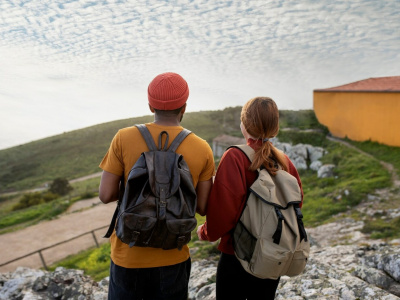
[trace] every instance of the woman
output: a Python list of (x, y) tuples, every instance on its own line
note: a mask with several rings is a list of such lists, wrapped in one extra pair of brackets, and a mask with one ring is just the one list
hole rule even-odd
[(269, 140), (277, 135), (279, 130), (279, 111), (274, 101), (266, 97), (258, 97), (250, 100), (242, 107), (240, 128), (247, 142), (255, 151), (252, 164), (244, 153), (236, 148), (231, 148), (226, 151), (221, 159), (208, 202), (206, 223), (198, 227), (197, 233), (200, 240), (216, 241), (221, 238), (218, 248), (221, 254), (217, 270), (216, 285), (216, 294), (217, 300), (226, 299), (274, 299), (279, 280), (265, 279), (259, 279), (246, 272), (234, 255), (232, 232), (241, 215), (248, 193), (248, 189), (258, 176), (257, 168), (263, 165), (273, 177), (277, 171), (277, 164), (296, 178), (301, 189), (301, 182), (296, 168), (287, 156), (282, 152), (274, 147)]

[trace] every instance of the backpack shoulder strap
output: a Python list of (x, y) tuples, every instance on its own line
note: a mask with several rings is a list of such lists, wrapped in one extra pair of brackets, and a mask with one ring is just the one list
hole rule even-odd
[(156, 151), (157, 149), (157, 148), (153, 139), (148, 129), (144, 124), (139, 124), (141, 125), (135, 125), (138, 129), (143, 137), (150, 151)]
[[(241, 150), (248, 158), (252, 163), (254, 156), (255, 152), (254, 149), (247, 145), (236, 145), (228, 147), (228, 149), (231, 148), (237, 148)], [(275, 167), (279, 170), (281, 170), (283, 169), (274, 158)]]
[(236, 148), (242, 151), (248, 158), (252, 163), (254, 157), (255, 151), (250, 146), (246, 145), (236, 145), (228, 147), (228, 149), (232, 148)]
[(192, 132), (186, 129), (183, 129), (173, 141), (168, 149), (168, 151), (175, 152), (184, 139)]

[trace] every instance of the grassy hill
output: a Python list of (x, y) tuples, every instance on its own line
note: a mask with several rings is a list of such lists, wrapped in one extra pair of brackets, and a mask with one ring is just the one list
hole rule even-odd
[[(153, 121), (153, 115), (129, 119), (119, 120), (61, 134), (0, 151), (0, 193), (23, 190), (40, 186), (59, 177), (67, 178), (69, 180), (101, 171), (98, 166), (108, 148), (112, 138), (119, 129), (141, 123)], [(242, 136), (239, 128), (241, 107), (233, 107), (218, 111), (205, 111), (185, 114), (182, 125), (206, 140), (211, 144), (213, 138), (221, 134), (228, 134), (236, 136)], [(313, 111), (307, 110), (298, 112), (286, 111), (281, 112), (281, 121), (282, 127), (297, 127), (303, 129), (319, 127)]]
[[(280, 124), (281, 128), (278, 138), (282, 141), (294, 144), (303, 143), (324, 147), (329, 153), (323, 157), (323, 163), (336, 165), (334, 178), (317, 178), (316, 172), (308, 170), (300, 170), (306, 202), (304, 216), (309, 226), (326, 222), (331, 216), (355, 206), (377, 188), (391, 187), (391, 174), (380, 164), (379, 159), (393, 164), (398, 173), (400, 169), (400, 148), (386, 146), (370, 142), (361, 143), (351, 142), (351, 143), (378, 158), (362, 154), (341, 144), (326, 139), (328, 131), (319, 124), (312, 109), (301, 111), (280, 111)], [(0, 192), (13, 191), (20, 191), (40, 186), (59, 177), (72, 179), (99, 172), (98, 165), (109, 146), (111, 140), (118, 129), (140, 123), (153, 121), (153, 116), (145, 116), (132, 119), (122, 120), (106, 123), (62, 134), (0, 151)], [(20, 195), (11, 199), (7, 196), (0, 194), (0, 230), (4, 232), (16, 229), (12, 226), (22, 226), (55, 216), (63, 211), (73, 202), (83, 198), (87, 195), (94, 196), (97, 191), (99, 179), (95, 178), (74, 184), (74, 192), (51, 203), (45, 203), (16, 211), (12, 208), (20, 199)], [(206, 140), (211, 144), (214, 137), (223, 134), (242, 136), (239, 127), (241, 107), (232, 107), (219, 111), (207, 111), (185, 114), (182, 125)]]
[[(336, 165), (335, 177), (319, 179), (315, 171), (300, 170), (305, 199), (303, 210), (305, 225), (310, 227), (330, 221), (341, 212), (347, 212), (353, 217), (363, 219), (366, 224), (364, 229), (369, 233), (380, 233), (379, 237), (392, 238), (400, 237), (398, 229), (400, 217), (388, 220), (383, 220), (355, 212), (354, 208), (361, 202), (368, 201), (367, 194), (373, 194), (376, 189), (390, 188), (395, 196), (399, 194), (399, 189), (392, 186), (390, 173), (380, 164), (380, 160), (392, 164), (400, 178), (400, 148), (387, 146), (372, 142), (348, 142), (373, 156), (366, 155), (344, 145), (327, 139), (328, 130), (319, 124), (312, 109), (302, 111), (281, 111), (279, 141), (295, 143), (303, 143), (324, 147), (329, 153), (322, 158), (323, 163)], [(122, 120), (101, 124), (51, 137), (23, 145), (0, 151), (0, 193), (8, 191), (19, 191), (40, 186), (59, 177), (65, 177), (69, 180), (99, 172), (98, 165), (109, 146), (110, 141), (118, 129), (140, 123), (151, 122), (154, 116), (144, 116), (137, 118)], [(75, 201), (92, 197), (98, 188), (99, 178), (93, 178), (82, 182), (73, 183), (73, 193), (50, 202), (37, 205), (16, 211), (12, 209), (21, 196), (10, 196), (0, 195), (0, 234), (32, 225), (42, 220), (52, 218), (65, 211)], [(242, 136), (239, 128), (241, 107), (232, 107), (219, 111), (207, 111), (185, 114), (182, 125), (206, 140), (211, 144), (214, 137), (223, 134)], [(68, 259), (60, 265), (83, 269), (94, 277), (102, 278), (107, 275), (109, 245), (104, 245), (100, 249), (90, 250)], [(204, 244), (194, 258), (207, 257), (218, 252), (214, 244)], [(396, 196), (382, 200), (379, 205), (386, 208), (397, 207), (400, 202), (400, 197)], [(191, 246), (197, 245), (197, 237), (194, 230)], [(199, 224), (205, 219), (200, 217)]]

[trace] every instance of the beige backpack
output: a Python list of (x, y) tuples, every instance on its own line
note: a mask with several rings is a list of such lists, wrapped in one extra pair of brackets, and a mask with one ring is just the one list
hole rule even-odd
[[(234, 230), (233, 236), (235, 255), (247, 272), (259, 278), (276, 279), (283, 275), (290, 276), (297, 276), (304, 270), (309, 256), (310, 246), (302, 220), (303, 217), (299, 206), (302, 200), (301, 191), (296, 178), (284, 170), (278, 170), (276, 176), (272, 176), (264, 169), (258, 168), (258, 177), (249, 189), (248, 198), (241, 216)], [(252, 162), (254, 151), (250, 146), (244, 145), (235, 146), (244, 152)]]

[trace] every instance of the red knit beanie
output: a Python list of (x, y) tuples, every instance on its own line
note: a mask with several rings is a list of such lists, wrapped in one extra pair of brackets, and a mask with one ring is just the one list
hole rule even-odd
[(186, 81), (179, 75), (175, 73), (169, 72), (158, 75), (154, 78), (148, 87), (148, 99), (150, 106), (155, 109), (162, 110), (172, 110), (177, 109), (183, 106), (186, 102), (188, 98), (189, 94), (189, 89)]

